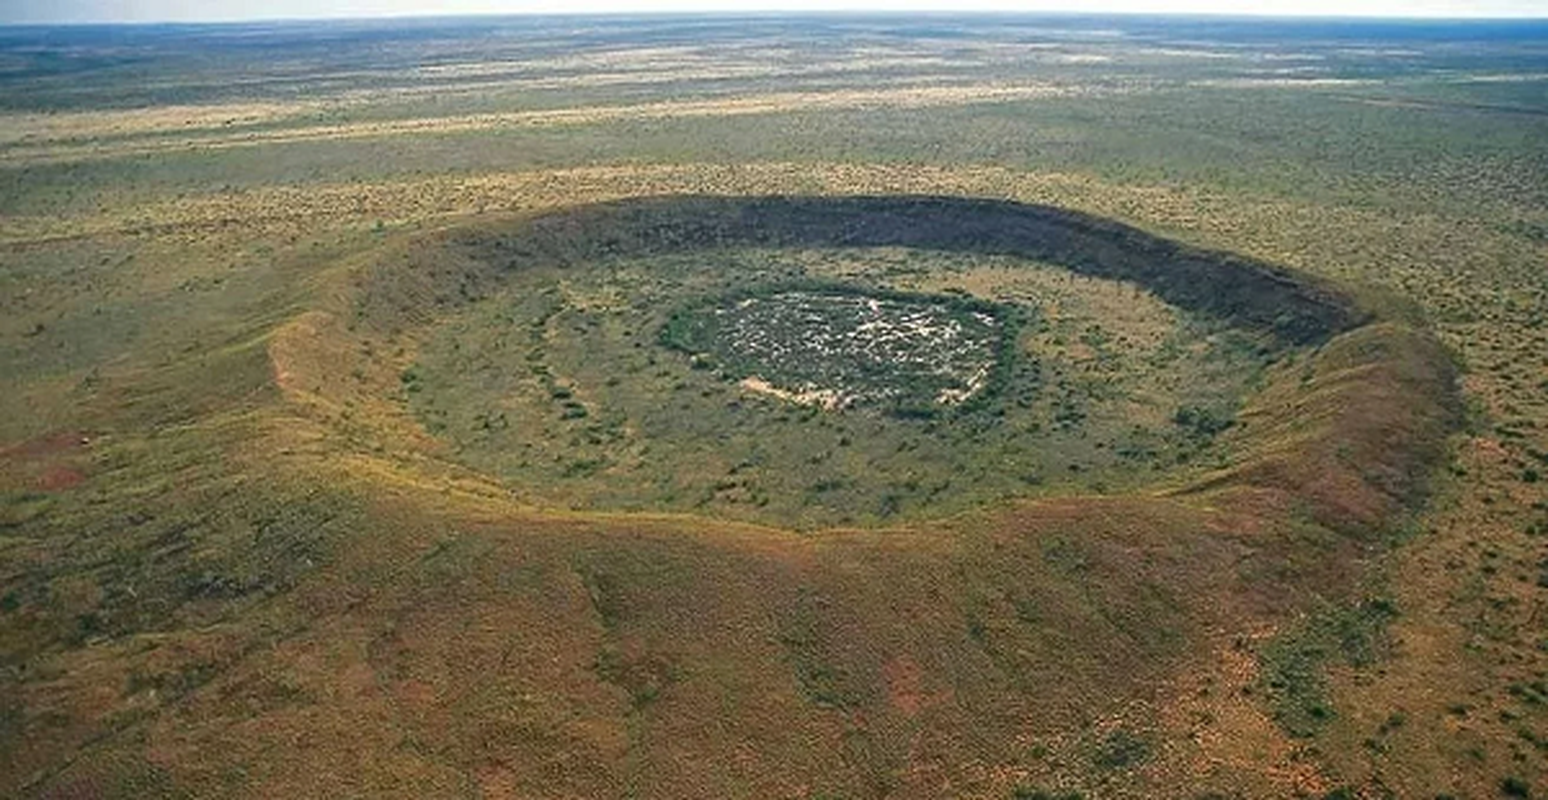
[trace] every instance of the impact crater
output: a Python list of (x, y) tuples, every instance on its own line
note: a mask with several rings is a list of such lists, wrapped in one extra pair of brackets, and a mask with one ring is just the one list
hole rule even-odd
[[(338, 360), (335, 375), (355, 374), (360, 388), (320, 375), (313, 396), (324, 398), (337, 387), (351, 437), (382, 449), (407, 440), (368, 427), (377, 414), (439, 443), (422, 453), (475, 471), (524, 504), (586, 511), (686, 513), (796, 528), (907, 523), (1022, 498), (1191, 491), (1245, 485), (1301, 494), (1329, 486), (1321, 447), (1353, 452), (1345, 423), (1379, 406), (1391, 426), (1444, 427), (1448, 406), (1430, 399), (1450, 374), (1427, 340), (1400, 327), (1373, 325), (1371, 312), (1333, 284), (1241, 256), (1191, 247), (1109, 220), (1063, 209), (994, 200), (930, 196), (768, 197), (668, 196), (615, 201), (461, 225), (414, 237), (356, 273), (344, 325), (363, 364), (395, 364), (382, 411), (362, 415), (371, 373)], [(1360, 513), (1415, 496), (1432, 439), (1427, 432), (1413, 448), (1372, 450)], [(1404, 418), (1372, 388), (1402, 380), (1425, 401)], [(1345, 385), (1355, 362), (1378, 371)]]

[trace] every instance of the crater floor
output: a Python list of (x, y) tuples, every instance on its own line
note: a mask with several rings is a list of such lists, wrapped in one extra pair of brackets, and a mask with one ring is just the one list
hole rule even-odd
[(734, 297), (675, 315), (663, 332), (666, 342), (697, 357), (696, 366), (716, 368), (750, 388), (800, 403), (814, 403), (830, 410), (852, 406), (888, 405), (897, 410), (914, 409), (927, 413), (936, 405), (957, 405), (985, 388), (998, 361), (1002, 324), (992, 306), (949, 298), (876, 294), (830, 288), (823, 290), (772, 290), (762, 294)]
[(684, 511), (784, 525), (874, 524), (952, 512), (1012, 497), (1124, 491), (1186, 471), (1227, 464), (1234, 447), (1224, 433), (1271, 356), (1259, 334), (1171, 306), (1136, 284), (1085, 276), (1029, 259), (904, 248), (742, 249), (605, 259), (556, 270), (518, 270), (503, 289), (435, 327), (402, 382), (404, 400), (431, 433), (452, 445), (457, 461), (503, 479), (513, 493), (532, 504), (601, 510)]

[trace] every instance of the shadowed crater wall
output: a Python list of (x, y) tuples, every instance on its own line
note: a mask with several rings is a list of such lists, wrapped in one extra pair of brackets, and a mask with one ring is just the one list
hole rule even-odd
[(934, 196), (791, 197), (727, 197), (675, 196), (624, 200), (576, 208), (539, 216), (493, 240), (484, 232), (468, 232), (461, 242), (481, 249), (491, 245), (515, 267), (629, 254), (730, 246), (791, 247), (903, 247), (1014, 256), (1062, 265), (1083, 275), (1138, 283), (1173, 305), (1223, 318), (1235, 324), (1270, 331), (1288, 345), (1317, 343), (1369, 321), (1370, 315), (1351, 298), (1324, 282), (1234, 254), (1199, 249), (1153, 235), (1124, 224), (1060, 208), (996, 200)]

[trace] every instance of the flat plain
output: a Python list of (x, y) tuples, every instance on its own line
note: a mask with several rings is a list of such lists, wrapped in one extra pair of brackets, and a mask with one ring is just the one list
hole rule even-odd
[(483, 18), (212, 26), (0, 28), (0, 795), (32, 797), (1524, 797), (1548, 795), (1548, 74), (1548, 26), (1538, 22), (1242, 21), (1204, 17), (830, 16)]

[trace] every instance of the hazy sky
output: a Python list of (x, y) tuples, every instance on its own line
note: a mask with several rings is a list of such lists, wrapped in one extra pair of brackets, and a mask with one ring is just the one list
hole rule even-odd
[(0, 22), (197, 21), (410, 15), (415, 14), (746, 11), (765, 10), (874, 10), (1158, 12), (1340, 16), (1504, 17), (1548, 17), (1548, 0), (1270, 0), (1256, 3), (1237, 0), (903, 0), (679, 0), (0, 0)]

